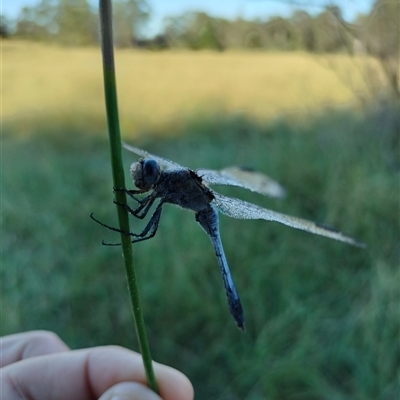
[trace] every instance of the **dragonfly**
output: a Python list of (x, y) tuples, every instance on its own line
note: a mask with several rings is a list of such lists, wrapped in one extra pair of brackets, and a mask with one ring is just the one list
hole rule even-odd
[[(135, 202), (137, 206), (133, 208), (126, 204), (118, 204), (127, 208), (128, 212), (137, 218), (144, 219), (148, 214), (154, 203), (158, 200), (156, 207), (143, 231), (137, 234), (130, 232), (122, 232), (131, 236), (134, 243), (150, 239), (156, 234), (164, 204), (172, 204), (194, 212), (196, 220), (209, 237), (213, 246), (222, 277), (230, 313), (240, 329), (245, 331), (243, 308), (233, 280), (221, 240), (219, 228), (219, 213), (238, 219), (274, 221), (288, 226), (356, 246), (365, 247), (364, 243), (358, 241), (329, 226), (277, 212), (236, 198), (225, 196), (211, 189), (208, 185), (225, 185), (241, 187), (268, 196), (280, 198), (285, 197), (285, 189), (278, 183), (262, 173), (245, 168), (235, 167), (229, 167), (221, 170), (203, 169), (192, 170), (168, 159), (155, 155), (136, 147), (123, 143), (123, 147), (141, 158), (130, 165), (130, 174), (137, 189), (115, 189), (125, 191)], [(120, 232), (121, 230), (102, 223), (92, 216), (95, 221), (112, 230)], [(136, 197), (145, 193), (145, 197)]]

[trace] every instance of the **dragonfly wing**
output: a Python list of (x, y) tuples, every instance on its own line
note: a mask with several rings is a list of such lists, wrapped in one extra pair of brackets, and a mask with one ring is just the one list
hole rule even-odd
[(344, 242), (361, 247), (365, 247), (365, 244), (354, 239), (333, 228), (323, 224), (319, 224), (314, 222), (284, 214), (264, 208), (258, 206), (241, 200), (229, 197), (213, 192), (215, 198), (213, 202), (219, 211), (224, 214), (233, 218), (242, 219), (259, 219), (278, 222), (293, 228), (298, 229)]
[(122, 142), (123, 147), (128, 150), (138, 155), (143, 158), (147, 158), (154, 159), (159, 165), (165, 169), (188, 169), (173, 161), (152, 154), (147, 152), (147, 151), (141, 149), (127, 144), (127, 143)]
[(214, 185), (227, 185), (240, 187), (262, 194), (272, 197), (281, 198), (285, 197), (285, 189), (278, 183), (266, 175), (256, 171), (246, 168), (234, 166), (219, 170), (202, 169), (197, 171), (197, 173), (206, 183)]

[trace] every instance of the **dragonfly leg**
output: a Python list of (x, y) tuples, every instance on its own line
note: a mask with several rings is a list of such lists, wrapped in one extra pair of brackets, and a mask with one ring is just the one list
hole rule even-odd
[(135, 196), (135, 194), (142, 194), (148, 191), (139, 189), (137, 190), (122, 188), (113, 188), (113, 190), (114, 192), (119, 191), (124, 192), (130, 197), (138, 203), (140, 204), (141, 202), (145, 200), (146, 199), (140, 199)]
[(126, 193), (130, 196), (136, 194), (141, 194), (147, 191), (148, 190), (139, 189), (135, 189), (119, 188), (115, 188), (114, 186), (113, 190), (114, 192), (117, 191), (121, 191)]
[[(134, 237), (137, 237), (138, 235), (131, 232), (125, 231), (118, 228), (113, 227), (102, 222), (96, 218), (94, 216), (92, 212), (90, 215), (90, 218), (102, 226), (107, 228), (113, 231), (117, 232)], [(120, 243), (114, 243), (116, 244), (111, 243), (107, 243), (103, 241), (104, 246), (105, 245), (114, 246), (120, 245)]]
[[(113, 231), (117, 232), (133, 237), (138, 238), (131, 241), (134, 243), (150, 239), (150, 238), (154, 237), (157, 231), (161, 214), (163, 202), (160, 202), (145, 228), (141, 233), (137, 234), (119, 229), (106, 224), (94, 217), (93, 212), (89, 217), (102, 226), (107, 228)], [(121, 243), (108, 243), (103, 241), (103, 245), (113, 246), (117, 246)]]
[(145, 198), (140, 200), (139, 201), (139, 205), (137, 208), (133, 209), (127, 204), (118, 202), (114, 200), (114, 204), (116, 204), (120, 206), (125, 208), (130, 214), (137, 218), (142, 219), (146, 217), (148, 213), (149, 210), (153, 204), (156, 198), (152, 195), (150, 195)]
[(162, 210), (162, 206), (163, 204), (164, 203), (160, 202), (145, 228), (144, 229), (140, 234), (134, 236), (139, 238), (137, 239), (132, 240), (132, 243), (135, 243), (153, 238), (154, 237), (156, 233), (158, 228)]

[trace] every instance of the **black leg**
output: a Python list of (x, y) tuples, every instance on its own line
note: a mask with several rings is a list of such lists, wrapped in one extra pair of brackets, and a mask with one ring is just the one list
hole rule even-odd
[[(100, 221), (94, 217), (93, 212), (89, 217), (102, 226), (107, 228), (113, 231), (117, 232), (137, 238), (131, 241), (134, 243), (150, 239), (150, 238), (154, 237), (157, 231), (161, 214), (162, 208), (163, 203), (160, 202), (157, 207), (154, 213), (150, 219), (148, 223), (142, 232), (138, 234), (121, 230), (121, 229), (110, 226)], [(117, 246), (121, 243), (107, 243), (103, 241), (103, 245), (112, 246)]]
[(143, 190), (139, 189), (135, 190), (123, 188), (113, 188), (113, 190), (114, 192), (119, 191), (125, 192), (127, 195), (140, 204), (141, 202), (145, 200), (146, 199), (140, 199), (135, 196), (135, 194), (142, 194), (147, 192), (149, 190)]
[(163, 203), (159, 203), (156, 209), (145, 228), (140, 234), (134, 236), (138, 237), (138, 239), (136, 239), (132, 240), (132, 243), (135, 243), (153, 238), (155, 235), (157, 231), (159, 224), (162, 208)]
[(114, 204), (116, 204), (120, 206), (125, 208), (130, 214), (137, 218), (142, 219), (146, 217), (148, 213), (149, 210), (153, 204), (155, 200), (155, 196), (150, 195), (145, 198), (140, 200), (139, 202), (139, 206), (133, 210), (128, 204), (120, 203), (114, 200)]
[(123, 234), (136, 237), (140, 235), (136, 234), (113, 227), (102, 222), (96, 218), (95, 218), (93, 213), (91, 213), (90, 216), (90, 218), (102, 226), (108, 228), (108, 229), (116, 232), (123, 233)]

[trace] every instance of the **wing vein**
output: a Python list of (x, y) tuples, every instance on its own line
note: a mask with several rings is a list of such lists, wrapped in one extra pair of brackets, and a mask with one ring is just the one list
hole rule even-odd
[(224, 196), (218, 193), (213, 192), (215, 198), (213, 201), (220, 212), (230, 217), (240, 219), (259, 219), (281, 223), (290, 227), (344, 242), (361, 247), (365, 247), (365, 244), (354, 239), (333, 228), (307, 220), (291, 216), (264, 208), (258, 206), (238, 199)]

